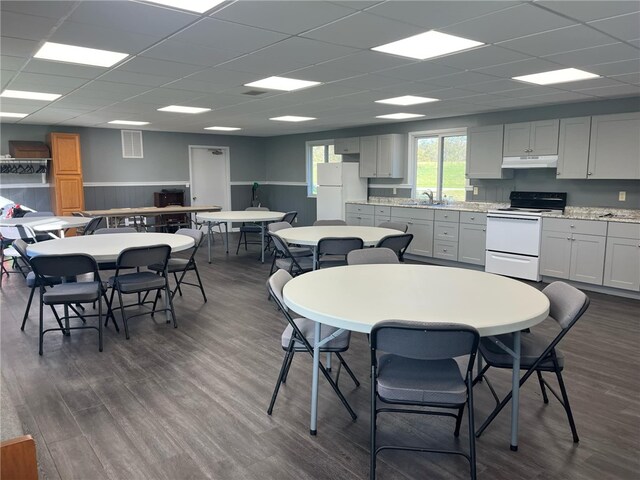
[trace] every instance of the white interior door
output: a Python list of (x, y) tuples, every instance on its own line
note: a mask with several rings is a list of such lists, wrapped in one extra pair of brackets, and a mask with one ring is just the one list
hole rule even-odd
[(229, 153), (228, 147), (190, 146), (190, 170), (191, 204), (195, 206), (207, 206), (216, 205), (222, 207), (222, 210), (230, 210), (231, 206), (230, 190)]

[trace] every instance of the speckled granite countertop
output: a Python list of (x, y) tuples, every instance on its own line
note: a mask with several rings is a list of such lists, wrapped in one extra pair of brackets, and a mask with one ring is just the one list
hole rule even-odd
[[(542, 217), (564, 218), (629, 223), (640, 223), (640, 209), (620, 209), (601, 207), (566, 207), (564, 214), (558, 213), (544, 213)], [(354, 201), (346, 203), (367, 205), (407, 207), (415, 208), (442, 209), (448, 209), (460, 211), (483, 212), (494, 209), (510, 206), (505, 203), (468, 202), (451, 204), (446, 206), (442, 205), (425, 205), (411, 199), (404, 198), (370, 197), (368, 201)]]

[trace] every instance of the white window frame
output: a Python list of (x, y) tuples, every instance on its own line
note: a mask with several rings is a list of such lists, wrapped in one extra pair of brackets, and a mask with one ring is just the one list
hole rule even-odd
[[(411, 186), (411, 194), (412, 198), (416, 198), (417, 192), (417, 167), (416, 144), (417, 137), (436, 137), (459, 136), (463, 135), (468, 137), (468, 132), (466, 127), (458, 128), (431, 130), (425, 131), (409, 132), (408, 137), (409, 144), (408, 149), (409, 156), (408, 169), (408, 176)], [(442, 174), (442, 166), (440, 163), (438, 168), (440, 178)], [(441, 189), (438, 193), (441, 197), (433, 200), (441, 201), (442, 192)], [(470, 185), (468, 177), (465, 184), (467, 190)], [(439, 153), (439, 164), (443, 158)], [(442, 148), (442, 141), (440, 141), (440, 148)]]
[[(307, 198), (315, 198), (318, 196), (313, 193), (313, 177), (312, 179), (313, 170), (312, 166), (313, 162), (312, 147), (317, 146), (326, 146), (335, 145), (334, 139), (326, 139), (324, 140), (320, 140), (308, 141), (305, 143), (306, 157), (306, 172), (307, 194)], [(328, 149), (325, 155), (325, 163), (329, 162), (328, 161)]]

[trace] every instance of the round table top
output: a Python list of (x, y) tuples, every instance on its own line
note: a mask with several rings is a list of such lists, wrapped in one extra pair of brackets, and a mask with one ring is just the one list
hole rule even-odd
[(106, 234), (70, 237), (31, 244), (27, 248), (28, 256), (47, 255), (80, 254), (79, 253), (91, 255), (97, 262), (112, 262), (116, 260), (121, 251), (127, 248), (166, 244), (171, 245), (172, 253), (188, 249), (194, 245), (194, 239), (188, 236), (164, 233), (115, 233), (113, 234)]
[(383, 237), (391, 235), (400, 235), (404, 233), (398, 230), (378, 227), (356, 226), (308, 226), (283, 229), (276, 232), (278, 236), (288, 243), (309, 246), (316, 246), (320, 239), (328, 237), (354, 237), (361, 238), (366, 246), (376, 245)]
[(327, 268), (299, 275), (284, 287), (284, 302), (296, 313), (324, 324), (353, 331), (369, 333), (376, 322), (384, 320), (410, 320), (471, 325), (476, 328), (481, 336), (496, 335), (520, 330), (536, 325), (547, 317), (549, 308), (548, 298), (538, 290), (520, 281), (479, 271), (447, 267), (420, 265), (389, 264), (385, 265), (359, 265)]
[(284, 217), (285, 212), (267, 211), (241, 210), (243, 211), (230, 211), (210, 212), (198, 213), (197, 218), (202, 221), (231, 222), (255, 222), (278, 221)]
[(47, 216), (45, 217), (26, 217), (6, 219), (0, 219), (0, 226), (7, 226), (26, 225), (30, 227), (35, 231), (43, 232), (60, 230), (84, 226), (92, 220), (92, 217), (61, 216)]

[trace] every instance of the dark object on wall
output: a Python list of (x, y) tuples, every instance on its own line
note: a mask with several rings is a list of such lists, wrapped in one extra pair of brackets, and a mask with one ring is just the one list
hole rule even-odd
[(8, 141), (9, 149), (9, 154), (14, 158), (51, 158), (50, 148), (44, 142), (30, 141)]
[[(184, 206), (184, 191), (176, 189), (166, 189), (159, 192), (154, 192), (154, 207), (165, 207), (173, 205)], [(161, 231), (171, 233), (175, 233), (180, 227), (189, 226), (189, 220), (187, 215), (181, 214), (174, 214), (170, 215), (162, 215), (158, 217), (159, 224), (156, 228), (156, 231)]]

